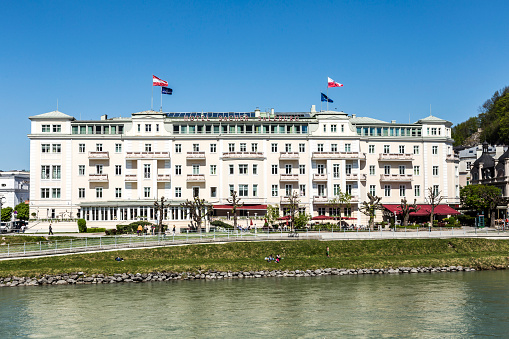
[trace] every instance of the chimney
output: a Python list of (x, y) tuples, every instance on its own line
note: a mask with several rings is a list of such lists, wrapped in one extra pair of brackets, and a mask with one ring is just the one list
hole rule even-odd
[(396, 120), (391, 120), (391, 123), (394, 124), (396, 123)]
[(107, 115), (106, 114), (101, 116), (101, 120), (107, 120)]
[(260, 110), (258, 107), (254, 110), (255, 116), (255, 117), (259, 117), (260, 115)]
[(271, 115), (274, 115), (274, 108), (271, 108)]
[(316, 113), (316, 107), (317, 106), (313, 105), (311, 107), (311, 113)]
[(356, 118), (356, 114), (352, 114), (352, 118)]

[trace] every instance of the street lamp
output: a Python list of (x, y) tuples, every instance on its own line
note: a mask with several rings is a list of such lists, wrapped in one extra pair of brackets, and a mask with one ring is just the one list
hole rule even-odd
[(247, 224), (246, 229), (250, 228), (249, 227), (249, 210), (247, 213)]
[(255, 221), (254, 226), (255, 230), (255, 234), (257, 234), (257, 225), (256, 221), (257, 217), (257, 213), (253, 213), (255, 214)]
[(227, 220), (230, 220), (229, 213), (228, 211), (227, 214)]

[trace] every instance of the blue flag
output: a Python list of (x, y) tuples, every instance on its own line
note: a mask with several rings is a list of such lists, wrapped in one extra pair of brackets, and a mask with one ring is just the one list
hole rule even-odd
[(327, 97), (325, 94), (321, 93), (321, 101), (324, 102), (328, 102), (333, 103), (333, 100)]
[(172, 95), (172, 89), (167, 87), (161, 87), (162, 93), (163, 94), (167, 94)]

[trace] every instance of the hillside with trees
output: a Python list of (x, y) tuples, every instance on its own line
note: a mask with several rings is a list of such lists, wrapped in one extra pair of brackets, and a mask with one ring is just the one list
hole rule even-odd
[(468, 120), (457, 125), (452, 128), (452, 136), (455, 141), (454, 146), (473, 146), (480, 142), (486, 141), (490, 144), (509, 144), (509, 86), (495, 92), (491, 98), (489, 99), (480, 107), (478, 116), (469, 118)]

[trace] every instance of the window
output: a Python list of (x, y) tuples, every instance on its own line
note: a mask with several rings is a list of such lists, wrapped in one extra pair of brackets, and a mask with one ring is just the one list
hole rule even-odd
[(210, 165), (210, 174), (212, 175), (216, 175), (217, 173), (217, 165)]
[(406, 191), (406, 186), (404, 185), (400, 185), (399, 188), (399, 194), (401, 197), (405, 197)]
[(235, 165), (231, 164), (229, 166), (229, 174), (232, 175), (234, 174), (234, 166)]
[(146, 124), (145, 127), (145, 132), (151, 132), (151, 124)]
[(333, 192), (334, 196), (339, 196), (341, 192), (340, 185), (338, 184), (334, 184), (333, 187)]
[(317, 172), (318, 174), (322, 174), (323, 176), (324, 172), (324, 165), (322, 164), (318, 164), (317, 167)]
[(199, 152), (200, 150), (199, 144), (193, 144), (193, 152)]
[(41, 179), (50, 179), (50, 166), (48, 165), (42, 165), (41, 168)]
[(344, 145), (345, 147), (345, 152), (351, 152), (351, 145), (352, 144), (348, 143)]
[(420, 195), (420, 185), (414, 185), (414, 193), (415, 197), (419, 197)]
[(415, 154), (419, 154), (420, 150), (419, 151), (419, 146), (417, 145), (413, 147), (413, 153)]
[(340, 165), (338, 164), (333, 164), (333, 178), (339, 178)]
[(85, 188), (79, 188), (78, 191), (78, 196), (80, 199), (85, 198)]
[(150, 187), (144, 187), (144, 197), (146, 198), (150, 198)]
[(115, 165), (115, 175), (121, 175), (122, 173), (122, 166), (120, 165)]
[(235, 144), (233, 143), (229, 143), (229, 152), (235, 152)]
[(253, 184), (253, 189), (252, 193), (253, 197), (257, 197), (258, 195), (258, 186), (257, 184)]
[(103, 174), (103, 165), (96, 165), (96, 174)]
[(433, 185), (433, 193), (435, 196), (439, 196), (440, 192), (439, 189), (439, 185)]
[(369, 175), (375, 175), (375, 165), (370, 165), (369, 168)]
[(331, 144), (331, 152), (337, 152), (338, 150), (338, 145), (334, 143), (335, 144)]
[(182, 173), (182, 165), (175, 165), (175, 175), (181, 175)]
[(277, 185), (272, 185), (271, 189), (271, 193), (272, 197), (277, 197), (278, 195), (278, 185), (276, 184)]
[(369, 193), (373, 196), (377, 195), (376, 194), (376, 185), (370, 185), (369, 188)]
[(469, 171), (471, 167), (471, 162), (466, 162), (466, 167)]
[(180, 187), (175, 187), (175, 197), (177, 198), (181, 198), (182, 196), (182, 188)]
[(384, 193), (385, 197), (390, 197), (391, 190), (391, 186), (389, 185), (385, 185), (384, 188)]
[(234, 185), (233, 184), (229, 184), (229, 187), (230, 197), (234, 191)]
[(50, 151), (50, 144), (42, 144), (41, 147), (41, 152), (44, 153), (49, 153)]
[(299, 174), (301, 175), (305, 175), (306, 171), (305, 169), (305, 165), (304, 164), (300, 164), (299, 167)]
[(49, 188), (41, 188), (41, 197), (42, 199), (46, 199), (49, 198)]
[(216, 153), (216, 151), (217, 147), (215, 143), (214, 144), (210, 144), (210, 152), (212, 153)]
[(210, 196), (213, 198), (217, 197), (217, 187), (210, 187)]
[(115, 188), (115, 197), (117, 198), (121, 198), (122, 196), (122, 189), (120, 188)]
[(116, 145), (115, 143), (115, 152), (117, 153), (121, 153), (122, 151), (122, 144), (117, 143)]
[(349, 195), (352, 195), (352, 185), (350, 184), (346, 184), (345, 187), (345, 193)]
[(420, 175), (420, 166), (417, 165), (413, 167), (413, 174), (416, 175)]
[(433, 166), (432, 169), (432, 175), (434, 176), (438, 176), (439, 174), (439, 166)]
[(101, 187), (96, 187), (96, 198), (102, 198), (103, 196), (103, 188)]
[(326, 132), (327, 131), (327, 127), (324, 123), (323, 128), (323, 132)]
[(326, 211), (325, 207), (319, 207), (318, 210), (318, 214), (321, 215), (325, 215), (325, 209)]
[(156, 124), (156, 132), (159, 132), (159, 124)]
[(150, 144), (145, 144), (145, 152), (152, 152), (152, 145)]
[(151, 176), (151, 165), (149, 164), (144, 164), (144, 177), (145, 179), (149, 179)]
[(248, 185), (246, 184), (239, 184), (239, 197), (247, 197), (248, 195)]
[(300, 184), (299, 187), (299, 192), (300, 196), (304, 196), (302, 197), (306, 196), (306, 185), (304, 184)]
[(384, 174), (386, 175), (390, 175), (390, 170), (391, 166), (389, 165), (384, 165)]
[(299, 146), (299, 151), (300, 153), (304, 153), (305, 151), (305, 145), (304, 143), (300, 143)]
[(405, 146), (403, 145), (399, 145), (399, 152), (400, 154), (404, 154), (405, 152)]
[(434, 155), (438, 155), (438, 146), (432, 146), (432, 154)]
[(271, 166), (272, 170), (272, 173), (273, 175), (278, 174), (278, 165), (273, 165)]
[(375, 153), (375, 145), (369, 145), (368, 148), (368, 153), (373, 154)]
[(245, 152), (247, 151), (247, 147), (246, 143), (240, 143), (240, 150), (241, 152)]
[(253, 175), (257, 175), (258, 174), (257, 171), (258, 166), (257, 164), (253, 164), (252, 169), (252, 173)]
[(53, 168), (52, 175), (52, 179), (61, 179), (61, 166), (59, 165), (54, 165)]
[(431, 128), (431, 135), (437, 135), (437, 128)]
[(286, 164), (285, 167), (285, 174), (292, 174), (292, 165), (290, 164)]
[(405, 167), (404, 165), (400, 165), (399, 168), (399, 174), (401, 175), (405, 175)]
[(318, 186), (317, 184), (318, 192), (318, 196), (325, 196), (325, 185), (321, 184), (319, 184)]
[(383, 148), (383, 153), (386, 154), (390, 153), (390, 145), (384, 145)]
[(61, 144), (53, 144), (52, 147), (53, 151), (52, 149), (53, 153), (61, 153)]
[(85, 153), (85, 144), (81, 143), (79, 145), (79, 153)]
[(193, 175), (197, 175), (201, 173), (200, 172), (199, 165), (195, 164), (193, 166), (192, 164), (193, 174)]
[(344, 207), (344, 215), (347, 217), (351, 217), (352, 213), (351, 215), (351, 207)]
[(57, 125), (53, 125), (53, 133), (60, 133), (61, 131), (61, 125), (59, 124)]
[(248, 165), (246, 164), (239, 164), (239, 173), (240, 175), (244, 175), (248, 174)]
[(345, 174), (347, 175), (351, 175), (352, 173), (352, 165), (350, 164), (346, 164), (345, 167)]
[(100, 152), (103, 151), (103, 144), (98, 143), (97, 145), (96, 143), (96, 151)]
[(337, 125), (335, 124), (331, 124), (330, 129), (331, 133), (333, 133), (337, 132)]
[(85, 165), (80, 165), (78, 166), (79, 170), (79, 175), (81, 176), (85, 175)]
[(278, 152), (278, 147), (277, 143), (272, 143), (271, 145), (271, 149), (272, 153), (274, 153)]
[(175, 144), (175, 153), (181, 153), (182, 151), (182, 145), (180, 144)]
[(47, 133), (51, 132), (50, 125), (42, 125), (42, 132), (44, 133), (49, 132)]
[(317, 151), (319, 152), (323, 152), (324, 150), (324, 145), (323, 143), (319, 143), (317, 146)]
[(285, 196), (288, 197), (292, 195), (293, 185), (289, 184), (286, 184), (285, 187)]
[(253, 152), (257, 152), (258, 150), (258, 144), (256, 143), (252, 143), (251, 146), (251, 151)]
[(285, 152), (291, 152), (292, 150), (291, 144), (290, 143), (286, 143), (285, 146)]

